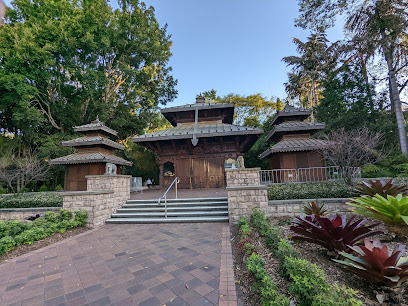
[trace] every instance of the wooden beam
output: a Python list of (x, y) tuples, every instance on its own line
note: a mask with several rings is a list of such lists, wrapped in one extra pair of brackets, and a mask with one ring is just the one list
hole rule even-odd
[(251, 137), (250, 136), (246, 136), (244, 141), (241, 143), (239, 149), (240, 147), (240, 151), (243, 151), (245, 147), (249, 142), (251, 139)]

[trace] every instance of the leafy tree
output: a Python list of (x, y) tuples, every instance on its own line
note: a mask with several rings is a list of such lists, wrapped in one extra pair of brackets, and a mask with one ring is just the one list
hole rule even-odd
[(73, 126), (87, 123), (98, 115), (105, 122), (118, 131), (121, 138), (133, 133), (142, 132), (151, 117), (151, 111), (157, 108), (159, 103), (164, 104), (174, 98), (176, 81), (170, 76), (171, 69), (168, 65), (171, 43), (170, 37), (166, 32), (166, 28), (160, 28), (154, 16), (154, 9), (136, 0), (127, 0), (119, 1), (119, 9), (113, 11), (105, 0), (75, 1), (15, 0), (12, 9), (7, 10), (6, 23), (0, 29), (0, 101), (1, 125), (11, 132), (23, 135), (26, 141), (33, 139), (41, 133), (67, 132)]
[(387, 65), (388, 73), (388, 78), (389, 96), (392, 104), (392, 108), (395, 113), (398, 129), (401, 152), (408, 155), (408, 147), (406, 126), (402, 110), (402, 106), (400, 96), (401, 92), (406, 88), (408, 81), (404, 81), (401, 75), (406, 75), (406, 71), (408, 63), (408, 47), (407, 43), (408, 17), (408, 2), (405, 0), (381, 0), (383, 1), (371, 0), (366, 1), (360, 0), (353, 0), (349, 1), (339, 0), (299, 0), (300, 10), (301, 14), (297, 21), (297, 25), (306, 28), (311, 28), (313, 29), (332, 26), (337, 16), (343, 13), (346, 15), (345, 29), (347, 34), (351, 35), (354, 48), (359, 49), (369, 58), (374, 58), (377, 54), (381, 54)]

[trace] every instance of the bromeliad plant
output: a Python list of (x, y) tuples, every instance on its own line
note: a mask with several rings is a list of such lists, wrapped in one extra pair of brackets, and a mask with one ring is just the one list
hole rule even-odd
[(364, 246), (354, 246), (350, 248), (358, 254), (358, 257), (344, 252), (340, 252), (341, 255), (345, 257), (345, 260), (333, 260), (344, 265), (354, 273), (372, 283), (382, 285), (393, 288), (399, 286), (408, 279), (408, 257), (403, 257), (405, 250), (405, 245), (397, 245), (392, 252), (378, 240), (371, 242), (364, 238)]
[(405, 197), (400, 194), (395, 197), (391, 196), (387, 196), (387, 198), (377, 194), (376, 196), (370, 197), (366, 196), (352, 199), (352, 201), (347, 203), (349, 205), (355, 207), (354, 212), (370, 217), (378, 219), (389, 225), (404, 226), (408, 225), (408, 197)]
[(372, 231), (372, 228), (379, 224), (374, 224), (370, 226), (365, 225), (367, 219), (361, 219), (353, 222), (354, 216), (347, 223), (346, 219), (346, 215), (340, 216), (332, 215), (330, 218), (315, 216), (316, 215), (306, 216), (302, 214), (294, 219), (291, 228), (297, 235), (293, 236), (294, 240), (306, 241), (312, 243), (317, 244), (322, 246), (330, 251), (338, 252), (341, 251), (349, 251), (350, 247), (355, 245), (365, 238), (384, 233), (380, 231)]
[(388, 180), (390, 181), (380, 180), (370, 180), (366, 182), (363, 182), (358, 186), (354, 188), (363, 195), (371, 196), (375, 196), (377, 193), (381, 196), (386, 197), (389, 195), (396, 197), (399, 194), (408, 195), (408, 187), (404, 186), (395, 185), (393, 179)]
[(307, 215), (311, 215), (313, 214), (317, 216), (325, 216), (327, 213), (327, 209), (324, 204), (320, 204), (316, 201), (312, 201), (312, 202), (305, 205), (304, 205), (302, 210), (297, 210), (301, 213)]

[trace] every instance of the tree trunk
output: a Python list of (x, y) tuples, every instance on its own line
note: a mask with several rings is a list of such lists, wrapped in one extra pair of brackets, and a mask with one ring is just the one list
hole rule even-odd
[(312, 77), (311, 83), (312, 81), (312, 89), (314, 106), (317, 106), (318, 105), (318, 101), (316, 92), (316, 88), (314, 79)]
[(389, 83), (390, 97), (396, 117), (397, 124), (398, 128), (399, 137), (401, 150), (402, 153), (408, 155), (408, 150), (407, 137), (406, 126), (403, 114), (401, 101), (400, 99), (397, 81), (393, 64), (393, 56), (392, 52), (384, 49), (384, 53), (388, 68), (389, 74)]

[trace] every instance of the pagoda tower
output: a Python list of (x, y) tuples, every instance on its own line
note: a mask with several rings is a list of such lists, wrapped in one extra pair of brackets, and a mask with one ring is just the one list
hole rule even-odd
[[(325, 127), (324, 123), (311, 122), (303, 121), (311, 116), (311, 110), (307, 109), (302, 109), (287, 105), (283, 110), (278, 112), (270, 124), (274, 126), (265, 138), (271, 145), (267, 150), (260, 155), (261, 159), (269, 158), (271, 162), (271, 170), (277, 169), (294, 170), (307, 168), (322, 167), (326, 167), (326, 162), (323, 156), (322, 150), (327, 143), (323, 140), (311, 138), (312, 135)], [(302, 177), (293, 177), (300, 171), (294, 171), (291, 174), (289, 170), (282, 178), (277, 180), (283, 182), (286, 180), (295, 181), (302, 181)]]
[(196, 103), (162, 109), (161, 113), (174, 126), (168, 129), (133, 137), (132, 141), (157, 153), (160, 167), (160, 188), (167, 187), (177, 176), (180, 180), (179, 188), (222, 188), (226, 187), (224, 163), (229, 159), (236, 159), (250, 149), (263, 132), (262, 129), (233, 125), (233, 120), (235, 105), (231, 103), (214, 103), (206, 102), (203, 96), (196, 97)]
[[(49, 163), (56, 165), (67, 165), (67, 170), (65, 176), (64, 191), (82, 191), (87, 190), (87, 181), (86, 176), (91, 175), (116, 174), (120, 174), (120, 166), (130, 166), (132, 163), (114, 155), (114, 150), (124, 150), (124, 147), (116, 142), (109, 139), (110, 135), (116, 136), (118, 132), (106, 126), (97, 118), (89, 124), (73, 127), (74, 131), (85, 133), (84, 137), (61, 142), (63, 146), (77, 148), (77, 152), (69, 155), (50, 160)], [(117, 171), (114, 170), (116, 165)]]

